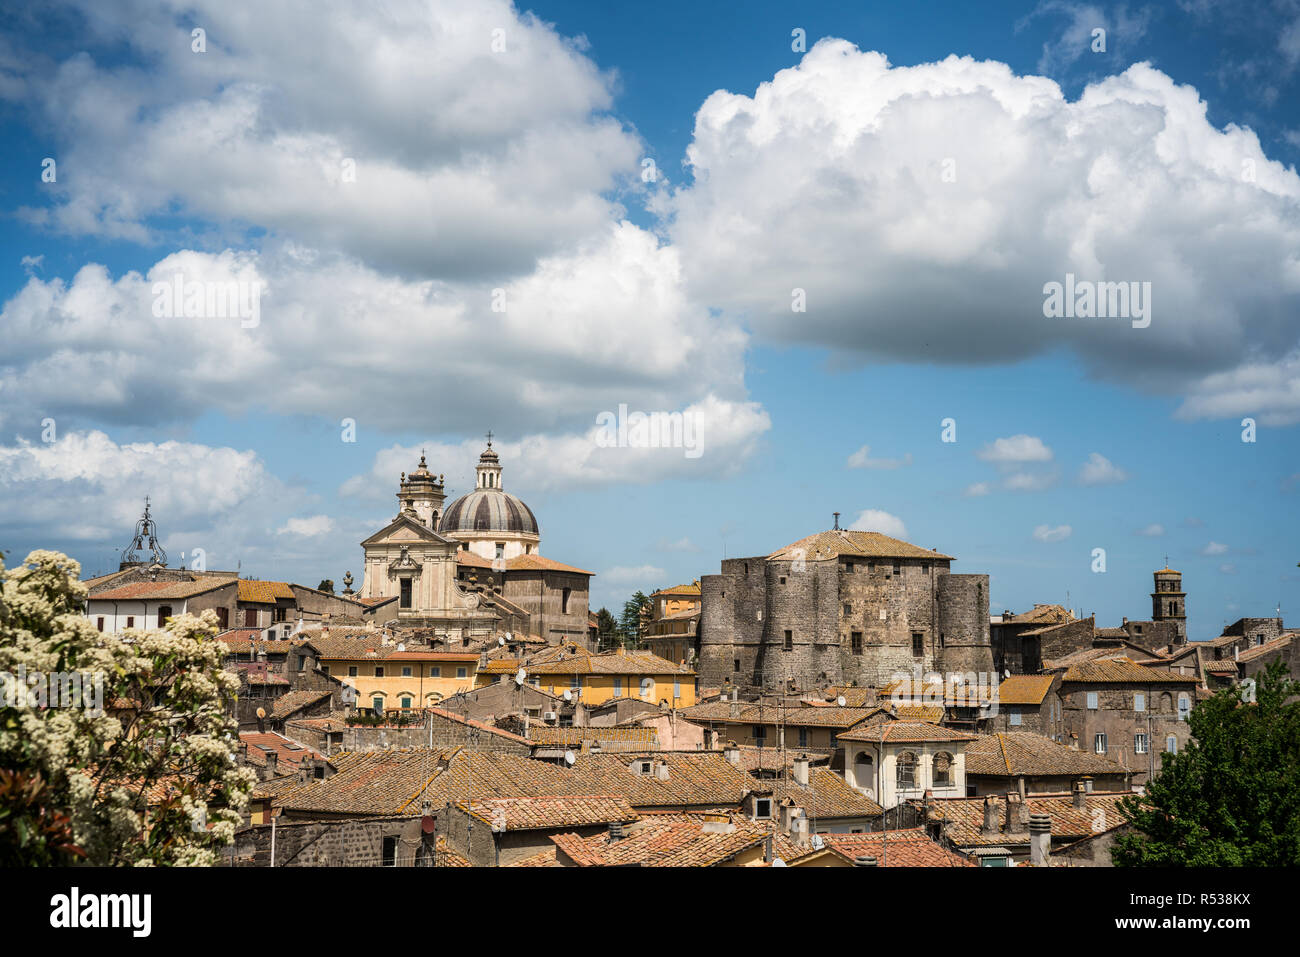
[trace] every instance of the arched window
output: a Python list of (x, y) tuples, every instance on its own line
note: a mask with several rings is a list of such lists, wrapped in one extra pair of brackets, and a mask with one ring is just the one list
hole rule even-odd
[(949, 787), (953, 785), (952, 774), (952, 755), (946, 752), (938, 752), (933, 758), (933, 786), (938, 787)]
[(643, 677), (640, 683), (640, 693), (642, 698), (646, 700), (651, 700), (654, 692), (654, 680), (650, 677)]
[(1161, 710), (1166, 712), (1172, 709), (1172, 704), (1173, 700), (1171, 694), (1167, 692), (1162, 693), (1160, 701), (1161, 705)]
[(873, 756), (866, 752), (859, 752), (854, 761), (854, 774), (857, 787), (866, 789), (873, 786), (875, 773)]
[(913, 789), (916, 785), (916, 754), (908, 750), (898, 755), (896, 763), (896, 784), (899, 789)]

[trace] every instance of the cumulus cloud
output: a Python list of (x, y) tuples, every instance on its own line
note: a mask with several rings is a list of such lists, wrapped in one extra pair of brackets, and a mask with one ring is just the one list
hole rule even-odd
[(1053, 543), (1062, 541), (1071, 536), (1072, 528), (1068, 525), (1051, 526), (1043, 524), (1035, 527), (1033, 534), (1034, 540), (1044, 543)]
[(1137, 530), (1134, 534), (1141, 537), (1160, 537), (1165, 534), (1165, 530), (1164, 526), (1158, 523), (1152, 523), (1141, 529)]
[(1115, 484), (1125, 481), (1129, 478), (1128, 474), (1099, 453), (1093, 452), (1086, 463), (1081, 468), (1078, 479), (1081, 484), (1088, 485)]
[(964, 491), (964, 495), (968, 497), (980, 497), (988, 495), (991, 489), (989, 483), (985, 482), (980, 482), (969, 485)]
[(870, 446), (864, 445), (848, 458), (847, 464), (849, 468), (855, 468), (885, 470), (892, 470), (911, 465), (913, 460), (911, 452), (907, 453), (903, 458), (870, 458)]
[[(723, 90), (712, 94), (698, 110), (688, 161), (694, 180), (660, 200), (674, 244), (682, 250), (692, 295), (743, 317), (763, 339), (814, 344), (860, 360), (1001, 364), (1067, 347), (1094, 377), (1186, 398), (1185, 417), (1219, 416), (1244, 404), (1243, 388), (1262, 373), (1269, 384), (1250, 397), (1261, 422), (1300, 417), (1293, 392), (1298, 329), (1289, 319), (1300, 305), (1300, 221), (1292, 214), (1300, 194), (1300, 175), (1265, 155), (1254, 131), (1234, 125), (1215, 129), (1197, 92), (1144, 63), (1091, 84), (1072, 102), (1046, 77), (1015, 75), (1005, 64), (952, 56), (940, 62), (893, 68), (883, 55), (828, 38), (748, 96)], [(1083, 280), (1152, 283), (1152, 322), (1139, 330), (1125, 320), (1045, 319), (1043, 285), (1063, 281), (1068, 272)], [(792, 291), (806, 294), (807, 312), (791, 314)]]
[(1228, 545), (1211, 541), (1201, 549), (1201, 555), (1209, 556), (1225, 554), (1228, 550)]
[(1040, 438), (1024, 434), (1020, 434), (999, 439), (985, 445), (977, 453), (977, 457), (988, 462), (1013, 465), (1018, 463), (1051, 461), (1053, 455), (1051, 449), (1044, 444)]
[(278, 535), (291, 535), (303, 537), (318, 537), (333, 531), (335, 526), (333, 520), (327, 515), (322, 514), (303, 518), (291, 518), (276, 531)]
[(663, 580), (667, 574), (664, 569), (648, 564), (637, 566), (615, 566), (607, 569), (600, 573), (600, 577), (604, 585), (620, 585), (635, 586), (648, 593), (651, 588), (658, 587), (654, 584)]
[[(1110, 14), (1095, 4), (1066, 2), (1062, 0), (1042, 0), (1031, 13), (1017, 22), (1016, 31), (1020, 31), (1036, 18), (1054, 15), (1068, 17), (1068, 22), (1060, 34), (1044, 43), (1037, 68), (1046, 74), (1057, 74), (1075, 64), (1083, 57), (1092, 57), (1105, 52), (1118, 60), (1122, 52), (1129, 49), (1144, 36), (1152, 14), (1146, 7), (1130, 15), (1126, 7), (1119, 6)], [(1104, 30), (1105, 50), (1094, 50), (1094, 32), (1098, 29)]]
[(849, 527), (850, 530), (865, 531), (875, 531), (894, 538), (902, 539), (906, 538), (906, 528), (902, 519), (884, 511), (872, 509), (862, 511)]

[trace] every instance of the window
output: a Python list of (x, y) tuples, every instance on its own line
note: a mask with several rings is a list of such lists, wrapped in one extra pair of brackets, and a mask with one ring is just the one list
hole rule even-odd
[(305, 671), (306, 663), (306, 656), (302, 655), (297, 655), (297, 670), (300, 674)]
[(1135, 628), (1135, 634), (1142, 634), (1142, 625), (1136, 623)]
[(385, 676), (385, 671), (384, 667), (380, 666), (376, 666), (374, 669), (374, 676), (377, 678), (381, 678)]
[(135, 619), (134, 616), (127, 616), (126, 623), (126, 628), (133, 628)]
[(1144, 732), (1135, 733), (1134, 740), (1134, 754), (1143, 754), (1148, 753), (1149, 746), (1148, 735)]
[(358, 677), (358, 666), (348, 666), (348, 677)]
[(330, 669), (328, 665), (320, 665), (319, 669), (322, 674), (328, 677), (330, 673)]
[(850, 616), (852, 613), (852, 608), (851, 603), (843, 603), (843, 614), (846, 616)]
[(223, 630), (228, 629), (229, 615), (229, 610), (224, 607), (216, 608), (216, 613), (219, 627)]
[(287, 608), (278, 606), (274, 610), (274, 622), (284, 622), (286, 619)]
[(1166, 740), (1166, 751), (1171, 754), (1177, 754), (1178, 748), (1178, 743), (1175, 735), (1169, 735)]
[(562, 590), (562, 614), (568, 614), (569, 610), (569, 603), (572, 589), (567, 587)]
[(853, 562), (846, 562), (844, 566), (846, 573), (854, 573), (855, 567)]
[(437, 678), (441, 676), (441, 671), (440, 666), (430, 666), (429, 671), (429, 677), (433, 678)]
[(851, 650), (854, 655), (861, 655), (863, 651), (862, 640), (862, 632), (854, 630), (851, 634)]
[(1145, 712), (1145, 695), (1142, 693), (1135, 693), (1134, 698), (1134, 710), (1137, 712)]
[(783, 585), (786, 584), (786, 577), (784, 576), (780, 576), (779, 579), (779, 584)]
[(392, 837), (384, 837), (382, 845), (382, 866), (387, 867), (395, 867), (398, 838), (394, 836)]
[(409, 710), (411, 707), (412, 698), (405, 696), (400, 699), (401, 701), (401, 708), (404, 710)]
[(644, 775), (648, 775), (652, 773), (652, 761), (644, 761), (640, 763), (640, 773)]
[(952, 766), (953, 761), (951, 753), (939, 752), (933, 758), (933, 786), (938, 787), (951, 787), (953, 783)]
[(97, 618), (97, 629), (100, 633), (104, 631), (104, 625), (105, 621), (104, 617), (101, 616)]
[(1098, 692), (1088, 692), (1087, 695), (1086, 705), (1088, 710), (1098, 710)]
[(760, 743), (760, 744), (766, 740), (766, 726), (762, 725), (755, 725), (753, 728), (753, 738)]
[(495, 556), (498, 560), (504, 558), (505, 543), (501, 542), (497, 542), (495, 545)]
[(257, 627), (258, 623), (258, 614), (257, 609), (249, 608), (245, 610), (244, 623), (246, 627)]
[(412, 670), (411, 666), (401, 666), (401, 677), (412, 677)]
[(614, 679), (614, 684), (613, 697), (621, 697), (623, 693), (622, 684), (622, 678), (617, 676)]
[(923, 633), (914, 633), (912, 635), (912, 653), (914, 657), (922, 657), (924, 653)]
[(161, 628), (165, 626), (167, 619), (171, 617), (173, 613), (172, 606), (168, 605), (163, 605), (158, 607), (157, 620), (157, 627)]
[(916, 785), (916, 756), (914, 752), (906, 751), (899, 754), (896, 763), (896, 784), (899, 789), (913, 789)]
[(808, 730), (805, 726), (798, 729), (798, 747), (809, 747), (809, 737)]
[(1166, 692), (1161, 694), (1160, 702), (1161, 710), (1167, 712), (1172, 710), (1172, 705), (1173, 701), (1172, 696), (1169, 692)]
[(681, 698), (681, 683), (680, 678), (674, 678), (674, 689), (673, 693), (675, 701)]
[(382, 696), (375, 696), (372, 700), (372, 706), (376, 712), (382, 712), (384, 703)]
[(895, 576), (901, 576), (901, 565), (898, 563), (894, 563), (893, 568), (892, 574)]
[(1191, 708), (1190, 696), (1186, 692), (1178, 694), (1178, 716), (1180, 721), (1186, 721)]
[(793, 651), (793, 631), (788, 629), (784, 631), (784, 651)]
[(738, 672), (741, 670), (740, 659), (733, 659), (733, 671)]
[(654, 680), (650, 677), (642, 677), (640, 684), (640, 691), (641, 697), (645, 700), (651, 700), (654, 695)]
[(755, 800), (755, 817), (761, 819), (770, 819), (772, 815), (772, 802), (770, 798), (761, 798)]
[(945, 638), (944, 633), (941, 632), (938, 637), (938, 646), (939, 650), (943, 650), (945, 642)]
[(456, 672), (456, 678), (461, 679), (468, 677), (468, 671), (466, 666), (458, 666)]
[(400, 585), (400, 608), (409, 610), (412, 606), (412, 583), (410, 578), (402, 578)]
[(1010, 711), (1008, 716), (1009, 726), (1020, 726), (1022, 723), (1022, 714), (1018, 711)]
[(575, 674), (570, 676), (570, 690), (579, 690), (581, 687), (581, 676)]
[(1105, 733), (1097, 733), (1094, 738), (1094, 749), (1096, 754), (1105, 754), (1107, 751), (1107, 737)]

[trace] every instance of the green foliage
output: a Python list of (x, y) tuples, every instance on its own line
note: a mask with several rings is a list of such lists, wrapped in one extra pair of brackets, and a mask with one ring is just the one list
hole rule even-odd
[(1178, 755), (1165, 755), (1161, 772), (1148, 784), (1145, 795), (1121, 801), (1121, 810), (1134, 826), (1132, 832), (1119, 837), (1111, 855), (1116, 866), (1251, 867), (1300, 865), (1300, 700), (1300, 683), (1289, 680), (1283, 663), (1277, 661), (1258, 679), (1254, 704), (1244, 700), (1242, 687), (1227, 688), (1193, 708), (1189, 718), (1193, 739)]
[(613, 645), (617, 637), (619, 624), (608, 610), (603, 607), (596, 613), (597, 623), (597, 640), (599, 648), (604, 649)]
[(160, 630), (131, 630), (120, 636), (100, 634), (83, 613), (86, 591), (77, 562), (55, 552), (36, 551), (10, 573), (0, 563), (0, 672), (7, 676), (85, 675), (82, 698), (72, 707), (60, 699), (11, 694), (21, 684), (5, 677), (11, 695), (0, 703), (0, 765), (7, 773), (0, 781), (0, 862), (34, 864), (84, 861), (97, 865), (179, 864), (200, 865), (215, 863), (217, 847), (230, 843), (255, 777), (235, 764), (236, 726), (226, 714), (239, 680), (223, 670), (224, 648), (214, 640), (215, 614), (175, 616)]
[(634, 646), (642, 639), (642, 622), (644, 615), (648, 613), (651, 606), (651, 599), (639, 590), (624, 604), (622, 614), (619, 619), (618, 632), (623, 644)]

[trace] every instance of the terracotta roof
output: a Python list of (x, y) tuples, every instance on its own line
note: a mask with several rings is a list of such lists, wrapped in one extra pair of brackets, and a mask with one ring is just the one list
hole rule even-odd
[(826, 702), (836, 702), (839, 696), (845, 697), (845, 707), (868, 707), (876, 703), (876, 689), (865, 687), (839, 687), (833, 686), (822, 692), (822, 696)]
[(261, 603), (271, 604), (280, 599), (294, 599), (294, 594), (288, 583), (281, 582), (239, 579), (238, 584), (238, 600), (242, 602)]
[(175, 581), (137, 582), (110, 589), (88, 597), (88, 601), (154, 600), (185, 599), (230, 585), (234, 579), (204, 577), (196, 581), (180, 582)]
[(354, 598), (355, 601), (361, 604), (373, 607), (391, 601), (396, 600), (399, 596), (394, 595), (390, 596), (374, 596), (362, 598)]
[(992, 697), (992, 688), (982, 685), (958, 684), (954, 682), (915, 682), (910, 678), (902, 678), (888, 683), (879, 689), (879, 701), (898, 704), (913, 703), (919, 698), (922, 704), (932, 705), (943, 704), (951, 707), (976, 706), (989, 702)]
[(1012, 705), (1040, 705), (1050, 690), (1055, 679), (1054, 675), (1013, 675), (1004, 679), (999, 686), (997, 698), (999, 704)]
[(561, 866), (555, 859), (555, 847), (552, 846), (545, 850), (529, 857), (517, 860), (503, 866), (510, 867), (556, 867)]
[(277, 733), (240, 732), (239, 737), (240, 742), (244, 747), (245, 755), (249, 762), (256, 765), (266, 765), (266, 752), (274, 752), (277, 756), (279, 768), (295, 768), (304, 758), (323, 759), (323, 754), (303, 746)]
[[(732, 765), (717, 751), (645, 751), (614, 754), (578, 754), (571, 770), (583, 793), (607, 793), (623, 795), (634, 808), (685, 808), (737, 806), (751, 791), (766, 790), (763, 784), (741, 769)], [(635, 771), (644, 762), (652, 762), (652, 773), (644, 774)], [(661, 779), (656, 772), (660, 765), (667, 767), (667, 779)]]
[(624, 798), (606, 795), (587, 795), (583, 796), (555, 796), (504, 798), (457, 802), (457, 807), (472, 814), (477, 819), (491, 825), (493, 830), (514, 831), (605, 825), (617, 822), (631, 822), (638, 819), (638, 815)]
[(1196, 681), (1194, 676), (1173, 674), (1169, 672), (1143, 666), (1127, 658), (1120, 658), (1109, 660), (1099, 660), (1074, 665), (1067, 669), (1062, 678), (1062, 682), (1089, 683), (1187, 683)]
[(797, 756), (805, 754), (813, 765), (828, 763), (836, 753), (836, 748), (788, 748), (783, 750), (773, 746), (763, 747), (748, 745), (738, 745), (740, 767), (751, 773), (766, 771), (779, 771), (792, 769)]
[(1068, 623), (1076, 620), (1068, 610), (1058, 604), (1039, 604), (1030, 610), (1013, 616), (1009, 623), (1023, 624), (1021, 623), (1052, 624)]
[(798, 784), (791, 775), (780, 781), (771, 782), (773, 797), (779, 805), (787, 800), (804, 809), (810, 819), (825, 820), (849, 818), (876, 817), (883, 814), (883, 809), (875, 802), (848, 785), (840, 775), (824, 767), (810, 767), (809, 772), (809, 785), (805, 787)]
[(953, 557), (890, 537), (878, 532), (862, 531), (832, 531), (813, 534), (768, 555), (769, 560), (790, 560), (802, 558), (807, 561), (816, 561), (836, 558), (842, 555), (889, 558), (913, 558), (940, 561), (952, 561)]
[(506, 561), (506, 570), (513, 571), (549, 570), (574, 573), (594, 577), (594, 573), (536, 554), (526, 554), (517, 556)]
[(1291, 644), (1291, 635), (1284, 635), (1277, 638), (1255, 646), (1246, 651), (1240, 652), (1235, 660), (1239, 662), (1248, 662), (1280, 651)]
[[(1026, 797), (1024, 801), (1030, 814), (1046, 814), (1052, 818), (1052, 838), (1089, 836), (1112, 828), (1125, 822), (1117, 807), (1121, 799), (1134, 796), (1134, 792), (1091, 792), (1085, 796), (1083, 808), (1074, 808), (1072, 795)], [(945, 836), (959, 847), (1004, 846), (1029, 843), (1028, 831), (1018, 834), (1007, 834), (1001, 828), (1005, 826), (1005, 801), (999, 801), (999, 832), (989, 835), (982, 835), (984, 797), (971, 798), (934, 798), (930, 804), (932, 817), (945, 822)]]
[(697, 596), (701, 596), (701, 591), (698, 579), (690, 584), (680, 585), (669, 588), (661, 589), (651, 593), (651, 598), (657, 595), (666, 596), (678, 595)]
[(302, 709), (332, 695), (330, 691), (316, 691), (302, 690), (300, 691), (289, 691), (275, 700), (270, 717), (275, 720), (288, 718)]
[(1044, 736), (1026, 732), (1013, 732), (979, 736), (978, 740), (967, 745), (965, 749), (965, 765), (967, 775), (1007, 776), (1093, 775), (1121, 775), (1127, 772), (1123, 766), (1102, 756), (1068, 747)]
[(824, 849), (808, 849), (786, 863), (793, 864), (818, 854), (829, 852), (852, 863), (859, 857), (876, 857), (877, 866), (900, 867), (968, 867), (976, 865), (966, 857), (948, 850), (927, 835), (924, 828), (917, 828), (858, 834), (829, 833), (819, 835), (824, 845)]
[(524, 744), (530, 744), (529, 739), (483, 722), (465, 717), (452, 711), (436, 707), (424, 709), (433, 714), (466, 726), (471, 727), (514, 742)]
[[(567, 675), (602, 674), (640, 676), (675, 675), (692, 676), (696, 673), (686, 665), (680, 665), (646, 651), (631, 651), (594, 654), (581, 647), (574, 651), (565, 652), (562, 657), (549, 651), (526, 661), (523, 666), (529, 676), (562, 674)], [(496, 668), (492, 670), (515, 670)]]
[(1225, 659), (1217, 661), (1210, 661), (1204, 665), (1204, 670), (1208, 673), (1219, 675), (1235, 675), (1237, 672), (1237, 659)]
[(436, 837), (435, 846), (435, 858), (436, 866), (453, 867), (472, 867), (471, 863), (464, 857), (450, 849), (447, 844), (445, 836)]
[(562, 854), (578, 866), (613, 866), (633, 864), (650, 867), (685, 867), (716, 866), (765, 841), (768, 833), (766, 829), (735, 815), (662, 814), (645, 816), (628, 830), (622, 839), (611, 841), (608, 835), (602, 834), (583, 838), (576, 834), (555, 835), (551, 838), (557, 849), (557, 858)]
[[(755, 703), (724, 701), (709, 702), (678, 710), (679, 715), (695, 722), (704, 721), (718, 723), (775, 725), (783, 723), (788, 727), (807, 727), (850, 728), (866, 720), (879, 709), (829, 706), (796, 706), (783, 708), (775, 704), (765, 704), (761, 707)], [(737, 706), (733, 714), (733, 704)]]
[(657, 729), (642, 727), (596, 727), (592, 726), (563, 728), (540, 725), (531, 725), (528, 738), (535, 744), (553, 747), (581, 748), (585, 745), (611, 750), (621, 746), (633, 745), (637, 750), (658, 749), (659, 745)]
[(925, 722), (900, 721), (875, 722), (839, 735), (840, 740), (873, 742), (898, 743), (959, 741), (977, 741), (977, 735)]

